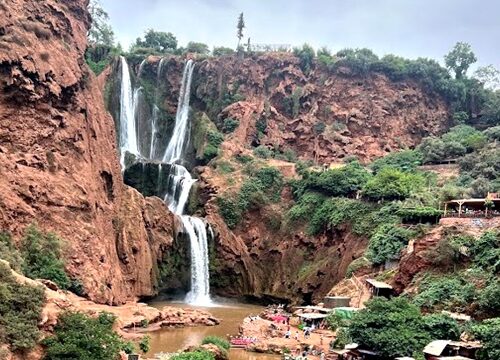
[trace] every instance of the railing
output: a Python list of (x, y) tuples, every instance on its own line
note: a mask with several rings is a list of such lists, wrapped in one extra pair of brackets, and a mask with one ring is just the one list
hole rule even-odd
[(500, 213), (498, 212), (488, 212), (486, 215), (486, 212), (477, 212), (473, 213), (464, 213), (460, 214), (456, 213), (451, 213), (444, 214), (440, 217), (442, 218), (487, 218), (500, 217)]

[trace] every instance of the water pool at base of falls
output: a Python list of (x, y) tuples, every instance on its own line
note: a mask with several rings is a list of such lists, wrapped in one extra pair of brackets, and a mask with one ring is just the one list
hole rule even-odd
[[(151, 344), (150, 352), (145, 355), (153, 359), (155, 354), (163, 352), (167, 353), (179, 351), (189, 346), (195, 346), (200, 344), (205, 337), (211, 335), (225, 338), (229, 335), (237, 335), (240, 325), (245, 317), (258, 314), (265, 308), (262, 306), (244, 303), (231, 300), (221, 299), (216, 299), (210, 307), (197, 306), (180, 302), (162, 301), (153, 301), (147, 305), (160, 309), (166, 306), (201, 309), (209, 312), (221, 321), (220, 325), (212, 326), (204, 326), (177, 328), (167, 328), (147, 334), (151, 337)], [(230, 349), (229, 356), (229, 360), (277, 360), (281, 358), (276, 355), (264, 354), (248, 352), (241, 349)]]

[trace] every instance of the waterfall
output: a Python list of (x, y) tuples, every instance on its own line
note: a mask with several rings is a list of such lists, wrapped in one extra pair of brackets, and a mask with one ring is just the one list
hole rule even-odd
[(207, 234), (205, 222), (199, 218), (183, 215), (181, 218), (184, 228), (190, 239), (191, 251), (190, 249), (191, 259), (191, 289), (186, 297), (186, 301), (189, 303), (204, 305), (210, 304), (211, 301), (209, 293), (209, 278)]
[(127, 151), (136, 155), (139, 153), (137, 143), (134, 100), (135, 94), (133, 95), (129, 69), (126, 59), (121, 55), (121, 86), (120, 109), (120, 133), (119, 144), (121, 156), (121, 161), (122, 169), (124, 166), (125, 154)]
[(168, 174), (166, 194), (164, 200), (172, 212), (180, 217), (185, 232), (189, 238), (191, 259), (191, 288), (186, 297), (187, 302), (199, 305), (207, 305), (211, 303), (209, 292), (209, 267), (207, 233), (207, 227), (204, 221), (200, 218), (184, 215), (184, 209), (189, 197), (190, 190), (196, 181), (185, 167), (176, 163), (182, 159), (184, 147), (189, 141), (189, 110), (190, 90), (194, 64), (192, 60), (188, 60), (184, 68), (173, 134), (168, 144), (162, 162), (170, 164), (170, 169)]
[(188, 60), (184, 68), (176, 115), (175, 124), (171, 139), (163, 157), (163, 162), (170, 163), (174, 163), (182, 158), (184, 147), (189, 141), (188, 123), (189, 113), (190, 90), (193, 70), (194, 68), (194, 64), (192, 60)]
[[(160, 109), (154, 103), (150, 120), (151, 126), (151, 137), (148, 150), (143, 148), (145, 144), (141, 143), (142, 153), (139, 149), (137, 141), (147, 137), (137, 133), (143, 128), (136, 131), (140, 109), (139, 103), (144, 96), (142, 86), (132, 90), (128, 65), (124, 57), (121, 57), (122, 73), (120, 127), (120, 144), (122, 169), (125, 167), (124, 160), (126, 150), (147, 160), (162, 160), (158, 162), (158, 184), (157, 193), (164, 197), (164, 202), (175, 215), (179, 217), (183, 225), (183, 230), (189, 239), (191, 252), (191, 288), (185, 300), (190, 303), (200, 305), (207, 305), (211, 303), (209, 292), (209, 270), (207, 228), (205, 221), (199, 218), (185, 215), (185, 209), (191, 188), (196, 181), (185, 167), (179, 164), (183, 157), (184, 150), (189, 141), (190, 128), (189, 117), (189, 109), (190, 91), (194, 64), (191, 59), (186, 62), (183, 72), (173, 133), (163, 155), (159, 153), (162, 147), (158, 142)], [(157, 87), (159, 86), (164, 62), (162, 57), (157, 69)], [(146, 61), (145, 60), (139, 65), (138, 76), (140, 78)], [(167, 174), (163, 174), (163, 166), (168, 166)], [(158, 93), (155, 93), (155, 102), (158, 102)]]

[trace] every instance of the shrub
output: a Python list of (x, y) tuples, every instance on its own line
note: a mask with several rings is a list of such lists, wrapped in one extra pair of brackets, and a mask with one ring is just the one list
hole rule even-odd
[(390, 167), (405, 172), (409, 172), (415, 170), (422, 162), (422, 154), (415, 150), (402, 150), (404, 151), (395, 152), (388, 155), (382, 158), (375, 160), (371, 165), (372, 170), (375, 172), (381, 171), (380, 170), (385, 167)]
[(149, 352), (150, 348), (150, 343), (151, 337), (149, 336), (145, 336), (143, 337), (142, 337), (139, 343), (139, 347), (142, 352), (145, 353)]
[(407, 245), (410, 238), (416, 234), (410, 230), (390, 224), (384, 224), (379, 227), (374, 235), (370, 239), (367, 251), (367, 258), (375, 264), (382, 264), (388, 261), (399, 259), (401, 250)]
[(482, 343), (483, 347), (479, 350), (477, 355), (477, 359), (481, 360), (500, 359), (500, 318), (496, 318), (488, 319), (476, 325), (472, 326), (471, 331), (474, 337)]
[(328, 315), (325, 320), (330, 330), (335, 331), (339, 328), (344, 328), (347, 324), (345, 319), (339, 315), (334, 312), (336, 311), (331, 311)]
[(7, 265), (0, 263), (0, 343), (8, 343), (12, 351), (25, 351), (34, 347), (38, 342), (40, 335), (38, 324), (41, 319), (41, 313), (45, 300), (45, 293), (43, 287), (33, 287), (29, 285), (19, 284), (14, 277), (11, 270)]
[(219, 349), (223, 350), (227, 350), (226, 351), (230, 349), (230, 342), (225, 339), (215, 336), (207, 336), (202, 340), (202, 344), (212, 344), (216, 345)]
[(51, 280), (57, 284), (61, 289), (69, 289), (71, 282), (64, 269), (64, 261), (62, 260), (61, 241), (54, 233), (43, 233), (32, 224), (26, 229), (24, 238), (21, 243), (21, 250), (24, 261), (22, 268), (25, 275), (34, 279), (38, 278)]
[(344, 349), (345, 345), (352, 343), (352, 339), (347, 328), (341, 328), (337, 331), (335, 339), (332, 344), (333, 348), (342, 349)]
[(419, 292), (413, 299), (413, 303), (423, 308), (431, 310), (440, 310), (444, 309), (448, 310), (461, 312), (473, 302), (476, 296), (475, 285), (458, 275), (449, 275), (447, 276), (428, 276), (423, 279), (419, 285)]
[(232, 55), (236, 52), (233, 49), (225, 47), (214, 47), (212, 54), (217, 57), (220, 56), (225, 56)]
[(357, 343), (362, 348), (366, 348), (378, 352), (382, 358), (393, 358), (401, 356), (411, 356), (415, 353), (420, 352), (423, 348), (431, 339), (430, 335), (425, 331), (425, 324), (422, 316), (418, 308), (410, 303), (404, 298), (394, 298), (390, 300), (382, 298), (375, 298), (366, 303), (366, 308), (359, 311), (355, 314), (349, 326), (348, 330), (353, 342)]
[(482, 236), (471, 243), (470, 249), (470, 254), (473, 259), (474, 265), (496, 274), (500, 273), (500, 231), (487, 231)]
[(424, 180), (422, 176), (418, 174), (412, 174), (404, 173), (396, 169), (388, 168), (384, 168), (377, 173), (374, 177), (367, 181), (366, 185), (363, 188), (363, 194), (373, 200), (401, 200), (409, 197), (412, 192), (420, 189), (424, 185)]
[(215, 360), (214, 354), (208, 351), (202, 350), (198, 350), (196, 351), (181, 353), (177, 354), (171, 357), (170, 360)]
[(230, 133), (234, 131), (239, 125), (239, 120), (232, 118), (226, 118), (223, 123), (222, 131), (225, 133)]
[(309, 219), (311, 214), (313, 214), (317, 208), (321, 206), (321, 205), (325, 199), (324, 195), (318, 193), (312, 192), (308, 192), (303, 195), (300, 199), (288, 212), (288, 218), (293, 221), (304, 220)]
[(114, 316), (108, 313), (102, 313), (96, 318), (92, 318), (84, 314), (76, 312), (67, 312), (60, 315), (58, 322), (54, 330), (54, 335), (43, 340), (42, 344), (45, 346), (45, 360), (74, 359), (81, 359), (110, 360), (118, 358), (119, 351), (128, 347), (113, 330), (112, 327), (115, 320)]
[(458, 325), (457, 321), (448, 316), (444, 314), (431, 314), (423, 317), (424, 323), (424, 328), (427, 333), (429, 333), (432, 339), (455, 340), (459, 340), (461, 332)]
[(314, 49), (309, 45), (308, 44), (304, 44), (301, 48), (294, 48), (293, 52), (295, 56), (299, 58), (300, 62), (300, 66), (302, 70), (305, 74), (307, 74), (311, 71), (313, 64), (315, 53)]
[(264, 159), (268, 159), (272, 157), (273, 156), (273, 152), (265, 146), (262, 146), (262, 145), (254, 149), (254, 155), (260, 158)]
[(23, 259), (19, 251), (14, 247), (10, 234), (6, 232), (0, 232), (0, 258), (10, 263), (11, 268), (17, 271), (21, 270), (23, 263)]
[(372, 265), (372, 263), (365, 257), (361, 257), (352, 261), (348, 266), (346, 272), (346, 277), (349, 278), (354, 275), (355, 272), (360, 269), (373, 266)]
[(236, 201), (227, 195), (217, 197), (217, 203), (219, 210), (219, 212), (227, 225), (230, 229), (234, 229), (239, 223), (242, 215), (240, 210)]

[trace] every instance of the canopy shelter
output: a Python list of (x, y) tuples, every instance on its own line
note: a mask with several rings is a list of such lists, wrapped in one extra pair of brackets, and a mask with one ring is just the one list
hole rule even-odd
[(343, 319), (348, 320), (353, 318), (355, 312), (360, 310), (359, 308), (347, 307), (339, 307), (334, 309), (335, 314), (342, 318)]
[(379, 296), (388, 297), (392, 296), (393, 292), (393, 290), (392, 286), (384, 282), (378, 281), (374, 279), (367, 279), (365, 280), (369, 286), (373, 296)]
[(308, 310), (312, 311), (313, 312), (329, 313), (334, 309), (330, 308), (323, 307), (317, 306), (298, 306), (294, 308), (299, 309), (304, 311), (305, 309), (308, 313), (309, 312)]
[(488, 193), (487, 198), (476, 198), (452, 200), (444, 203), (445, 206), (443, 217), (487, 217), (500, 216), (500, 194), (496, 193)]

